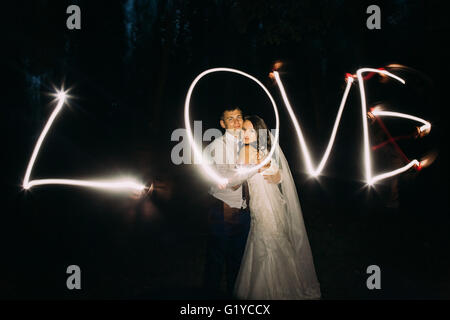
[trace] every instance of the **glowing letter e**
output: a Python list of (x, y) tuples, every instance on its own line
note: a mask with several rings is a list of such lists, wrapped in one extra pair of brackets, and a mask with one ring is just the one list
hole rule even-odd
[[(415, 165), (419, 167), (420, 163), (417, 159), (412, 160), (406, 165), (395, 170), (374, 176), (372, 174), (372, 168), (370, 152), (370, 144), (368, 131), (367, 116), (366, 98), (364, 86), (364, 79), (362, 74), (366, 72), (375, 72), (392, 78), (404, 84), (406, 83), (403, 79), (385, 70), (382, 70), (370, 68), (362, 68), (357, 71), (358, 84), (359, 84), (361, 100), (361, 113), (363, 126), (364, 146), (364, 160), (367, 184), (370, 186), (380, 180), (402, 173)], [(376, 116), (386, 116), (404, 118), (419, 122), (423, 124), (420, 128), (420, 131), (431, 130), (431, 124), (423, 119), (409, 115), (400, 113), (387, 111), (373, 111), (372, 113)]]

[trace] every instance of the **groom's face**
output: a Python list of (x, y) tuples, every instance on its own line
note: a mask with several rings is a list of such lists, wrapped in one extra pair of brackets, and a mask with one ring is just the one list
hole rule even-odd
[(242, 112), (237, 109), (229, 111), (225, 111), (223, 115), (223, 119), (220, 120), (220, 123), (221, 127), (232, 133), (234, 133), (239, 134), (242, 128), (243, 122)]

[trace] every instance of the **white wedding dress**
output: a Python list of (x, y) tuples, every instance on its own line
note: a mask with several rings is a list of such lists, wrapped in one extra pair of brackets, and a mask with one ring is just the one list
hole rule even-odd
[[(271, 167), (262, 173), (257, 173), (247, 180), (249, 184), (251, 225), (244, 253), (234, 289), (235, 296), (239, 299), (263, 299), (268, 300), (293, 299), (319, 299), (321, 295), (319, 283), (316, 276), (312, 255), (295, 186), (286, 160), (280, 149), (277, 147), (278, 161), (272, 161)], [(280, 184), (267, 183), (262, 174), (275, 174), (279, 168), (282, 179)]]

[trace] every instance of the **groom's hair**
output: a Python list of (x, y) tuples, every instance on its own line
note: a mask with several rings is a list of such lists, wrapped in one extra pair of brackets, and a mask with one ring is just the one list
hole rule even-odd
[(226, 106), (223, 110), (220, 117), (220, 120), (224, 120), (225, 111), (226, 112), (228, 112), (232, 111), (237, 110), (241, 112), (242, 115), (243, 112), (242, 111), (239, 107), (235, 106)]

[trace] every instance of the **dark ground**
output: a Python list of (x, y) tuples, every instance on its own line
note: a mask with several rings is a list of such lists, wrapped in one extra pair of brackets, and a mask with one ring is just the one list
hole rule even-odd
[[(2, 265), (2, 298), (15, 299), (207, 299), (214, 298), (202, 289), (202, 275), (205, 252), (206, 208), (202, 207), (206, 195), (198, 193), (205, 186), (195, 178), (193, 170), (179, 180), (190, 181), (188, 186), (177, 187), (172, 200), (141, 211), (141, 216), (132, 213), (124, 204), (129, 202), (126, 197), (102, 196), (95, 192), (50, 188), (34, 191), (21, 197), (14, 212), (16, 217), (10, 217), (4, 244), (3, 256), (8, 263)], [(420, 177), (402, 190), (401, 207), (398, 211), (382, 208), (380, 199), (364, 200), (365, 196), (357, 192), (358, 184), (349, 185), (348, 181), (322, 180), (322, 187), (318, 188), (301, 177), (297, 177), (305, 220), (324, 299), (448, 299), (450, 295), (450, 257), (447, 249), (449, 244), (448, 229), (449, 215), (431, 204), (438, 204), (432, 195), (420, 193)], [(80, 265), (82, 272), (82, 291), (71, 292), (65, 288), (65, 268), (71, 264)], [(366, 287), (366, 268), (373, 264), (381, 266), (381, 290), (370, 291)], [(328, 196), (323, 190), (328, 185)]]

